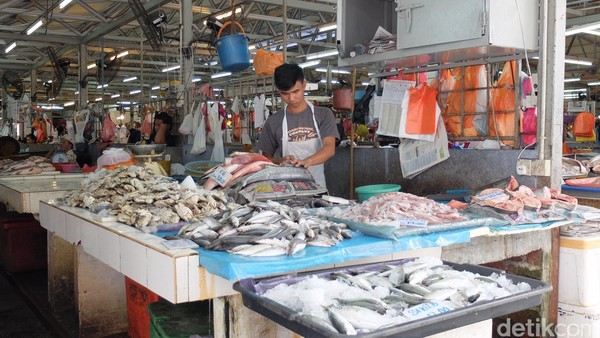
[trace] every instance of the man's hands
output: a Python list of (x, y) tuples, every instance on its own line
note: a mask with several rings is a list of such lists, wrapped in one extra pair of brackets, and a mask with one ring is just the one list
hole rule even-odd
[(299, 167), (303, 167), (307, 168), (311, 166), (312, 164), (309, 158), (302, 160), (296, 158), (292, 155), (287, 155), (282, 158), (282, 163), (289, 163), (294, 166)]

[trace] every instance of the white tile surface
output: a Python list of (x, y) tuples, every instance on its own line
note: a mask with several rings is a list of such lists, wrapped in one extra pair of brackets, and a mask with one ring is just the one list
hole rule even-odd
[(201, 269), (199, 266), (199, 254), (194, 257), (190, 257), (188, 260), (188, 281), (189, 288), (188, 292), (189, 296), (189, 301), (196, 301), (201, 300), (201, 288), (206, 289), (207, 285), (206, 281), (201, 287), (200, 280), (200, 269), (205, 273), (205, 269)]
[(177, 296), (176, 303), (189, 302), (189, 291), (190, 287), (189, 282), (189, 272), (190, 260), (197, 262), (197, 255), (195, 256), (190, 256), (180, 257), (175, 259), (175, 285)]
[(150, 262), (148, 259), (146, 246), (142, 245), (124, 237), (120, 237), (120, 241), (121, 255), (120, 259), (121, 263), (121, 272), (146, 287), (148, 287), (147, 270), (147, 266)]
[(99, 248), (100, 246), (99, 233), (101, 230), (94, 224), (87, 222), (80, 222), (81, 234), (81, 245), (84, 250), (90, 255), (100, 260), (100, 252)]
[(90, 223), (81, 219), (70, 214), (65, 216), (65, 227), (66, 235), (65, 239), (72, 244), (76, 244), (80, 241), (81, 237), (81, 223)]
[(99, 260), (100, 260), (114, 269), (121, 272), (120, 251), (120, 243), (119, 236), (112, 232), (102, 228), (98, 228), (99, 256)]
[[(172, 303), (177, 303), (178, 297), (176, 290), (176, 270), (175, 259), (172, 258), (152, 250), (148, 250), (147, 265), (148, 277), (147, 287), (151, 290)], [(185, 297), (187, 300), (187, 293)]]

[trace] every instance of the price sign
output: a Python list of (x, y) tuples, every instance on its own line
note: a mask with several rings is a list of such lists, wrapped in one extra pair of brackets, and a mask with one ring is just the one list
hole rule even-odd
[(404, 218), (398, 218), (396, 221), (398, 225), (410, 226), (417, 227), (425, 227), (429, 224), (427, 220), (423, 220)]
[(230, 173), (222, 167), (218, 166), (214, 172), (210, 175), (211, 178), (217, 182), (220, 186), (224, 187), (229, 181), (232, 177), (232, 174)]
[(403, 315), (412, 320), (420, 319), (451, 311), (454, 309), (451, 302), (445, 301), (430, 301), (432, 302), (425, 303), (411, 307), (403, 311)]

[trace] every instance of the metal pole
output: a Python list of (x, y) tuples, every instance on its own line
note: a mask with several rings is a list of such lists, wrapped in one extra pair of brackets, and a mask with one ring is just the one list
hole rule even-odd
[[(355, 100), (351, 100), (351, 115), (350, 120), (351, 118), (350, 142), (350, 166), (349, 193), (350, 199), (354, 199), (354, 124), (352, 118), (354, 114), (355, 104)], [(353, 67), (352, 76), (352, 90), (351, 97), (354, 98), (355, 93), (354, 93), (356, 85), (356, 67)]]
[(287, 0), (283, 0), (283, 62), (286, 63), (287, 61), (287, 42), (288, 38), (287, 35)]
[[(85, 79), (88, 74), (87, 63), (88, 63), (87, 52), (87, 46), (80, 43), (79, 48), (79, 65), (80, 63), (79, 72), (79, 79), (80, 83)], [(80, 109), (86, 105), (88, 98), (88, 86), (84, 87), (80, 86), (79, 90), (78, 107), (76, 108)], [(85, 80), (88, 82), (89, 86), (89, 81)]]
[[(183, 62), (182, 69), (182, 81), (185, 89), (184, 93), (183, 116), (186, 116), (189, 112), (191, 104), (191, 94), (193, 85), (192, 81), (194, 72), (193, 67), (193, 54), (190, 50), (189, 54), (189, 58), (181, 57)], [(192, 0), (183, 0), (181, 3), (181, 12), (182, 32), (180, 44), (181, 48), (180, 51), (180, 55), (183, 55), (183, 48), (187, 48), (187, 43), (193, 39), (192, 31), (193, 17), (192, 4)]]

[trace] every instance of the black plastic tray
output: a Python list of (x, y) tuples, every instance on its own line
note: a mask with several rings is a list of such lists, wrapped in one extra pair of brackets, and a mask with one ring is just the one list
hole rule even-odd
[[(469, 306), (437, 315), (400, 324), (356, 335), (355, 337), (423, 337), (467, 325), (534, 307), (540, 304), (544, 293), (551, 291), (552, 286), (544, 282), (520, 276), (505, 274), (514, 283), (525, 282), (531, 286), (531, 290), (488, 301), (481, 301)], [(232, 288), (241, 293), (244, 305), (250, 309), (305, 337), (348, 337), (344, 334), (331, 332), (329, 329), (320, 325), (307, 322), (290, 309), (268, 298), (260, 296), (266, 291), (282, 283), (291, 285), (311, 275), (322, 276), (328, 275), (334, 271), (365, 271), (379, 269), (390, 265), (403, 264), (413, 259), (404, 259), (396, 261), (337, 268), (258, 279), (248, 278), (235, 283)], [(443, 262), (459, 271), (467, 271), (489, 277), (492, 273), (504, 273), (504, 271), (477, 265)]]

